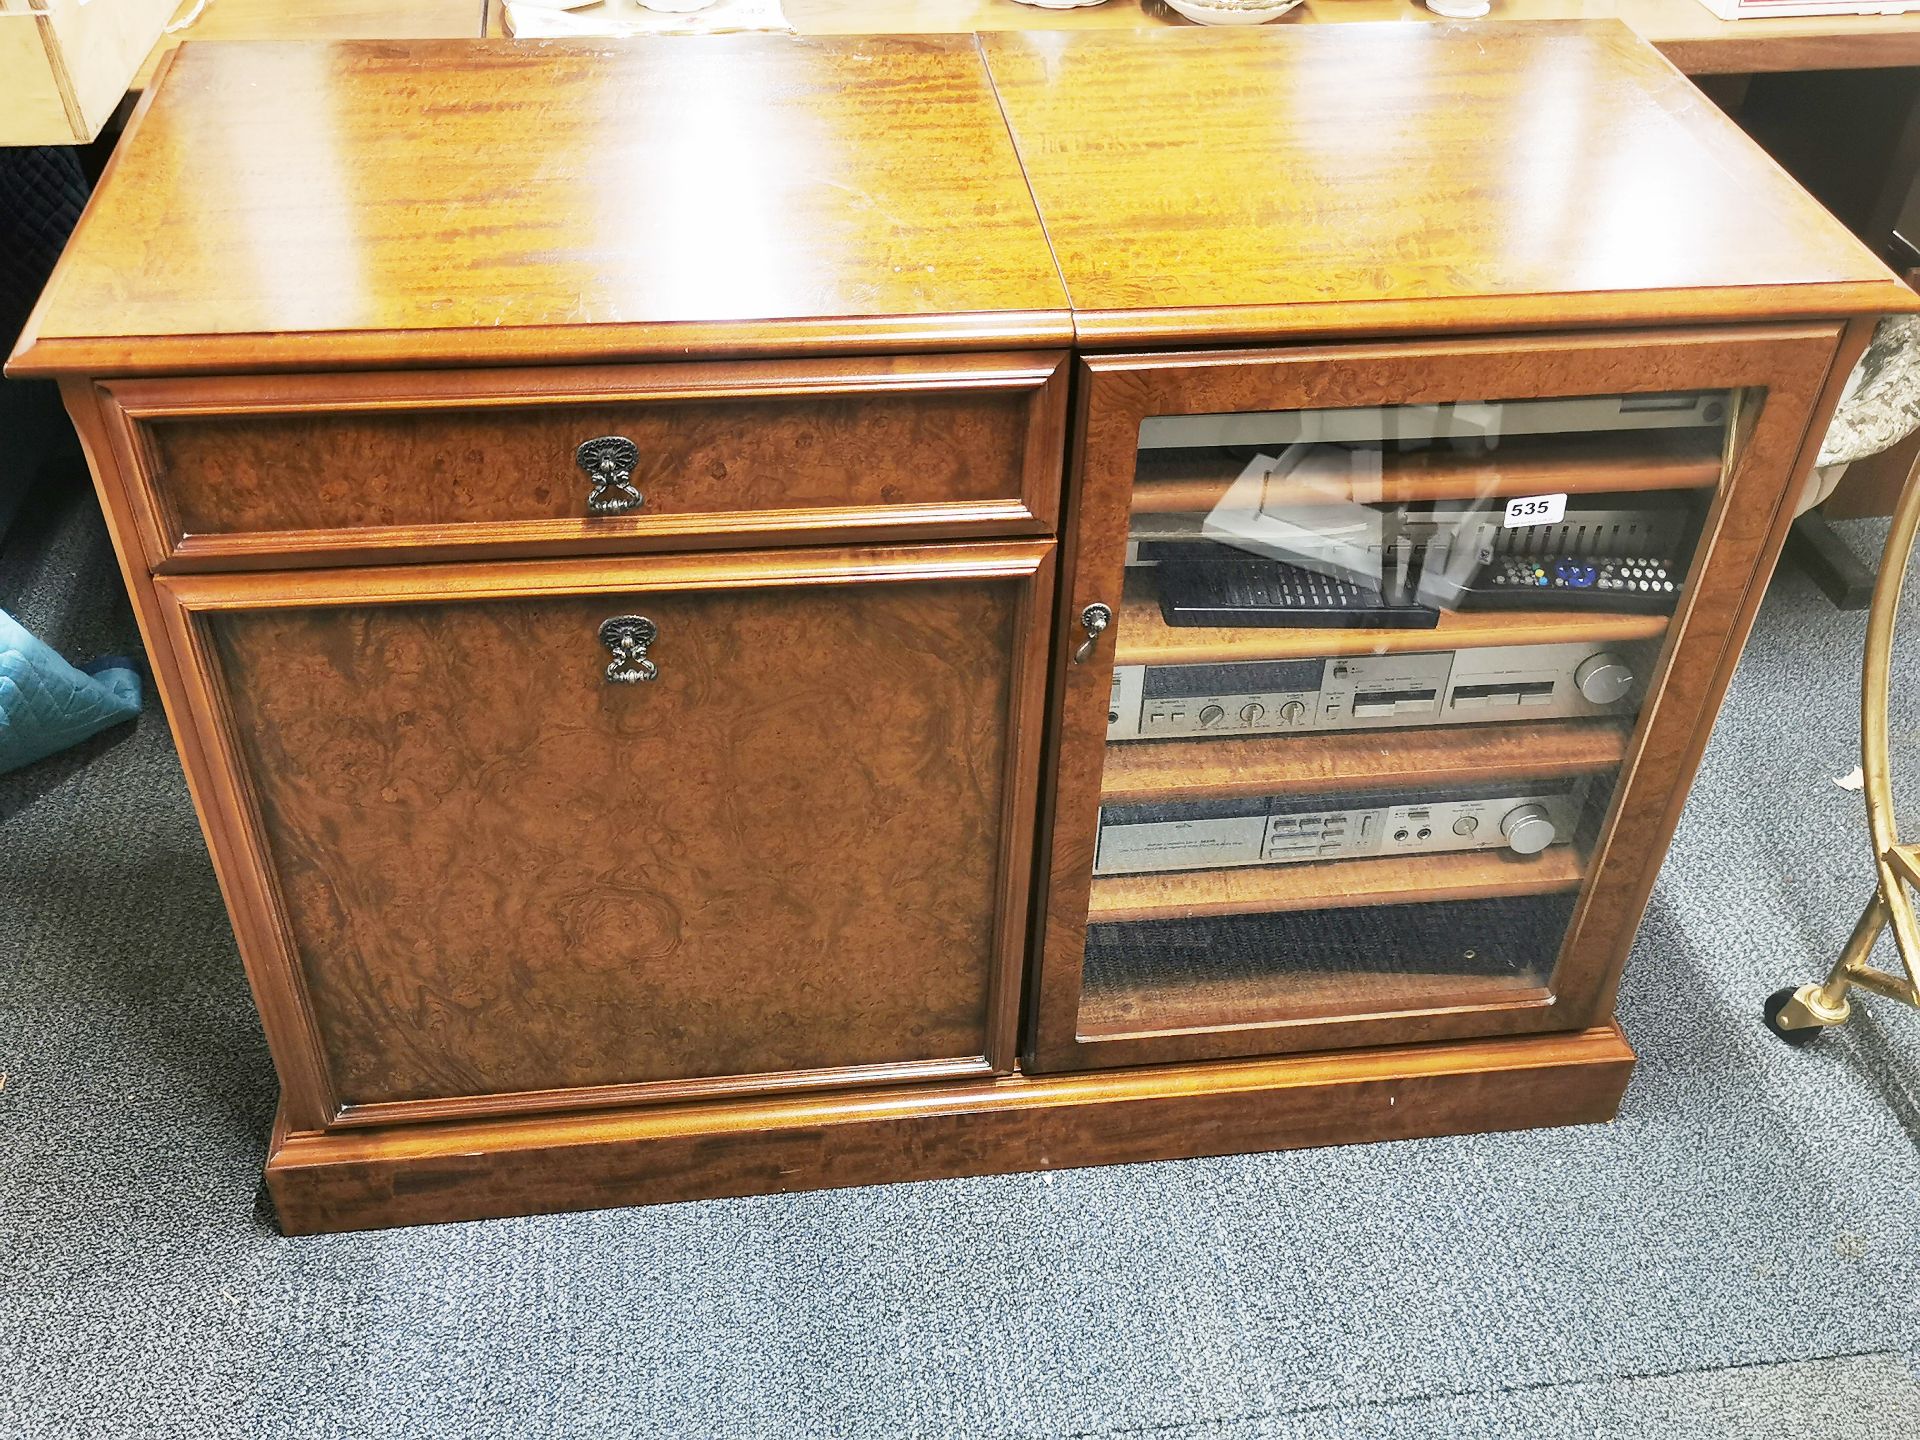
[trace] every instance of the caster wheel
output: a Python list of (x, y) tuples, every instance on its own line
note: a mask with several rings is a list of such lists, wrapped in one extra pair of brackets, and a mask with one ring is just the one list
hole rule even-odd
[(1779, 1018), (1783, 1009), (1796, 993), (1796, 987), (1787, 987), (1776, 992), (1766, 1001), (1763, 1013), (1764, 1022), (1773, 1034), (1787, 1044), (1796, 1047), (1805, 1046), (1819, 1037), (1824, 1027), (1814, 1026), (1795, 1028), (1782, 1027)]

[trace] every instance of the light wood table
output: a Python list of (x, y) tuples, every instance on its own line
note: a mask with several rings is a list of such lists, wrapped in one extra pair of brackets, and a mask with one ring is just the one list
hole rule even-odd
[(183, 28), (161, 37), (132, 83), (133, 92), (145, 89), (160, 59), (184, 40), (240, 41), (463, 38), (481, 35), (486, 19), (487, 0), (209, 0), (188, 24), (198, 0), (183, 0), (172, 23)]
[[(1493, 0), (1492, 20), (1619, 19), (1662, 51), (1680, 70), (1696, 74), (1920, 66), (1920, 14), (1721, 21), (1696, 0)], [(1131, 27), (1190, 24), (1159, 0), (1117, 0), (1077, 10), (1047, 10), (1009, 0), (782, 0), (790, 23), (802, 34), (892, 33)], [(1310, 0), (1276, 25), (1372, 21), (1433, 21), (1439, 19), (1415, 0)], [(502, 0), (489, 0), (488, 33), (502, 34)]]
[[(1721, 21), (1696, 0), (1494, 0), (1493, 19), (1618, 18), (1658, 47), (1678, 67), (1691, 74), (1920, 66), (1920, 15)], [(194, 23), (160, 41), (133, 85), (143, 89), (160, 57), (183, 39), (231, 40), (455, 37), (502, 32), (502, 0), (307, 0), (296, 6), (281, 0), (210, 0)], [(1109, 0), (1101, 5), (1069, 11), (1045, 10), (1007, 0), (784, 0), (789, 21), (802, 33), (933, 32), (1038, 28), (1103, 28), (1188, 24), (1159, 0)], [(1429, 21), (1437, 18), (1415, 0), (1308, 0), (1280, 25), (1353, 21)], [(191, 11), (195, 0), (184, 0), (179, 19)]]

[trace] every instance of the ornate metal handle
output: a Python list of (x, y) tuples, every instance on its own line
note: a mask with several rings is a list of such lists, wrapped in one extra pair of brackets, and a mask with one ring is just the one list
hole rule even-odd
[(1087, 660), (1095, 648), (1099, 635), (1109, 627), (1113, 618), (1111, 609), (1103, 603), (1092, 603), (1081, 612), (1080, 622), (1085, 632), (1086, 637), (1076, 650), (1072, 658), (1074, 663), (1081, 663)]
[(617, 515), (638, 508), (644, 503), (644, 497), (632, 483), (632, 475), (639, 458), (638, 447), (631, 441), (621, 436), (604, 436), (585, 441), (576, 449), (575, 464), (586, 474), (593, 486), (587, 500), (588, 509), (596, 515)]
[(657, 666), (647, 655), (648, 648), (658, 637), (658, 627), (646, 616), (629, 615), (611, 617), (602, 622), (598, 631), (599, 641), (612, 652), (613, 659), (604, 670), (608, 683), (631, 684), (654, 680), (658, 672)]

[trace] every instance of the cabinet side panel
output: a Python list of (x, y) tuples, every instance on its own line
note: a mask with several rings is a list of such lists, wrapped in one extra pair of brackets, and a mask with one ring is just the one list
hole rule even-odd
[(83, 446), (193, 803), (203, 830), (282, 1088), (282, 1110), (296, 1127), (315, 1128), (331, 1117), (337, 1107), (304, 995), (277, 934), (271, 910), (257, 887), (258, 868), (250, 859), (243, 805), (213, 757), (221, 754), (220, 723), (212, 704), (203, 655), (196, 649), (190, 623), (150, 577), (122, 457), (103, 412), (98, 389), (85, 379), (62, 382), (62, 397)]

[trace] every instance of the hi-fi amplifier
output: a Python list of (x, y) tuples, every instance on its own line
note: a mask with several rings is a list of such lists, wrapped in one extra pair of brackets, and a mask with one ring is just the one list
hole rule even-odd
[(1235, 798), (1103, 806), (1093, 873), (1097, 875), (1135, 874), (1501, 848), (1528, 856), (1571, 839), (1578, 821), (1587, 781), (1474, 788), (1369, 795)]
[(1651, 647), (1562, 644), (1484, 647), (1447, 651), (1193, 665), (1119, 665), (1114, 668), (1109, 713), (1108, 740), (1332, 730), (1598, 716), (1630, 710), (1652, 655)]

